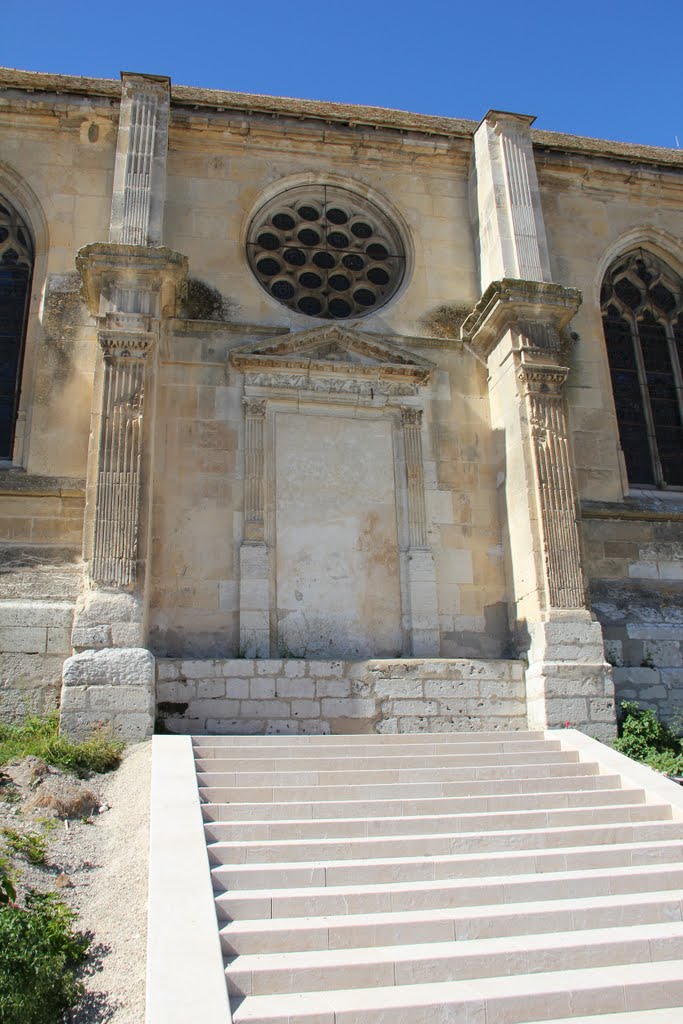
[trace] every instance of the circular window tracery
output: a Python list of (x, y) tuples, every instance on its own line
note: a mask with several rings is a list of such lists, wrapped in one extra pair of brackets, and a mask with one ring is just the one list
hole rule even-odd
[(248, 232), (247, 245), (249, 263), (260, 284), (274, 298), (289, 308), (305, 315), (327, 319), (344, 319), (365, 316), (384, 306), (398, 289), (405, 273), (405, 248), (398, 230), (383, 211), (369, 200), (339, 186), (305, 185), (292, 188), (269, 200), (254, 216)]

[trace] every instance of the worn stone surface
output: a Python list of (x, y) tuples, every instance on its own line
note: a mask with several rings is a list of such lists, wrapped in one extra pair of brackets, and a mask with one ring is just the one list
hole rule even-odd
[(488, 729), (527, 729), (524, 671), (521, 661), (474, 661), (459, 659), (418, 659), (349, 661), (285, 660), (182, 661), (161, 659), (157, 661), (157, 717), (170, 732), (270, 733), (434, 732)]
[(121, 739), (132, 741), (140, 740), (152, 734), (154, 718), (155, 662), (149, 651), (138, 648), (113, 648), (94, 651), (87, 651), (74, 655), (63, 663), (60, 730), (73, 738), (85, 738), (98, 728), (105, 728)]

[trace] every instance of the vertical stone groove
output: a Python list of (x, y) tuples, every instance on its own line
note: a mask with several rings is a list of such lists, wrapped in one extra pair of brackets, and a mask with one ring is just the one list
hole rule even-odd
[(411, 548), (427, 548), (427, 532), (424, 490), (424, 477), (421, 432), (422, 410), (410, 407), (404, 407), (401, 412), (405, 450), (408, 502), (409, 541)]
[(154, 155), (157, 113), (157, 96), (140, 91), (135, 94), (132, 101), (130, 140), (126, 166), (122, 242), (126, 244), (146, 245), (148, 241), (148, 233), (152, 184), (152, 167)]
[(542, 280), (543, 276), (534, 215), (532, 193), (527, 164), (527, 158), (524, 147), (514, 133), (504, 133), (502, 139), (510, 204), (513, 235), (516, 241), (519, 269), (518, 276), (523, 279)]
[(584, 606), (584, 590), (580, 559), (578, 534), (575, 517), (575, 501), (569, 456), (566, 417), (561, 389), (567, 373), (563, 368), (523, 369), (520, 375), (526, 386), (537, 476), (549, 601), (552, 608), (580, 608)]
[(263, 530), (264, 514), (264, 489), (263, 484), (264, 462), (264, 430), (266, 402), (262, 400), (244, 399), (245, 419), (245, 522), (259, 526)]
[(135, 583), (139, 516), (139, 491), (141, 448), (140, 439), (144, 399), (144, 359), (115, 359), (106, 356), (100, 446), (100, 460), (97, 483), (94, 548), (92, 574), (94, 580), (114, 585), (127, 585)]

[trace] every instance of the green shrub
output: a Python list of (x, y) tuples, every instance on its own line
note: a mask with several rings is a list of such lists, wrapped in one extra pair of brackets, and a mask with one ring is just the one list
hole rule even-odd
[(45, 717), (29, 716), (20, 724), (0, 723), (0, 765), (32, 754), (52, 765), (71, 772), (81, 777), (91, 772), (103, 773), (119, 766), (124, 745), (102, 733), (96, 733), (87, 741), (76, 743), (59, 734), (59, 722), (57, 714)]
[(75, 1004), (83, 992), (83, 984), (76, 979), (75, 970), (85, 957), (89, 942), (85, 935), (73, 930), (75, 915), (55, 894), (28, 893), (25, 907), (18, 906), (10, 879), (0, 875), (0, 1024), (58, 1024), (64, 1011)]
[(667, 724), (660, 721), (654, 711), (642, 709), (636, 702), (625, 701), (620, 704), (621, 713), (620, 736), (613, 744), (614, 748), (635, 760), (645, 764), (660, 772), (673, 775), (683, 775), (683, 748), (681, 742)]

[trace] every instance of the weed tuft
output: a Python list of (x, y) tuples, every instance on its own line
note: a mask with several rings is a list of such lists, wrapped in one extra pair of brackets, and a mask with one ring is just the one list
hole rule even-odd
[(57, 714), (45, 717), (29, 716), (20, 724), (0, 723), (0, 765), (28, 756), (36, 756), (51, 765), (72, 773), (82, 778), (93, 772), (102, 773), (115, 769), (119, 765), (124, 743), (114, 740), (105, 733), (97, 732), (87, 741), (76, 743), (59, 734), (59, 722)]

